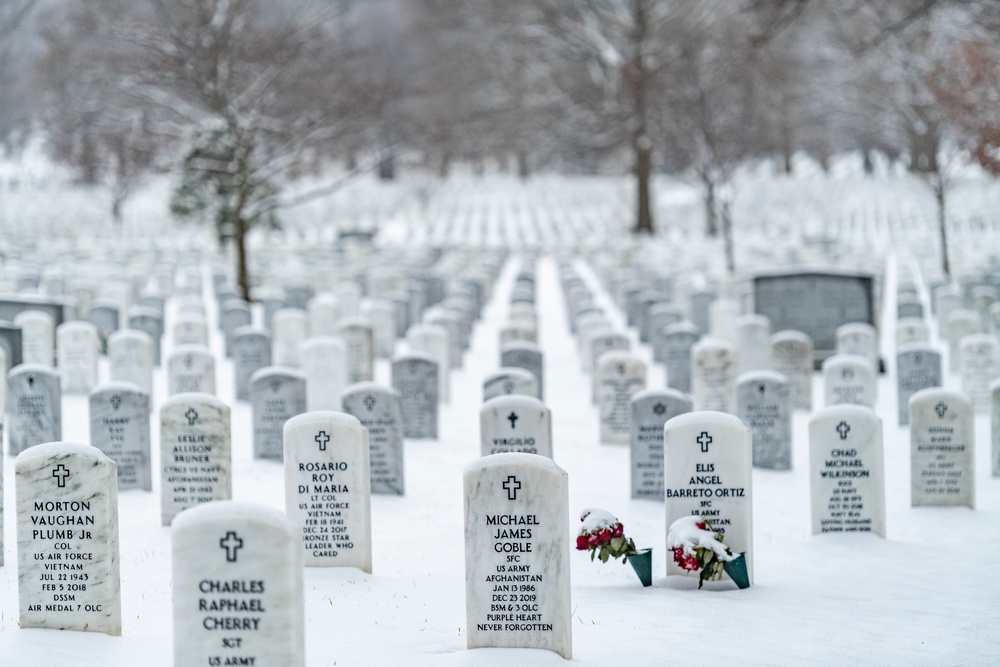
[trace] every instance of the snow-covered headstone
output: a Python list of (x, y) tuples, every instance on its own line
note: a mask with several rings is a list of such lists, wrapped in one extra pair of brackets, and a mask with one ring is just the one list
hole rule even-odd
[(176, 346), (167, 358), (167, 374), (168, 394), (172, 395), (180, 393), (201, 393), (216, 394), (215, 375), (215, 361), (214, 356), (208, 348), (194, 345)]
[(770, 339), (771, 347), (771, 369), (784, 375), (789, 382), (793, 407), (797, 409), (812, 410), (812, 385), (814, 365), (812, 339), (803, 332), (792, 330), (785, 330), (773, 334)]
[(631, 498), (663, 499), (663, 428), (666, 422), (676, 416), (690, 412), (693, 408), (691, 397), (674, 389), (646, 389), (633, 395), (631, 402), (630, 437)]
[(21, 364), (11, 369), (7, 375), (6, 408), (6, 428), (10, 454), (15, 455), (28, 448), (44, 443), (62, 440), (62, 419), (60, 378), (50, 367), (38, 364)]
[(548, 457), (519, 453), (508, 453), (482, 457), (465, 468), (464, 474), (467, 648), (533, 648), (554, 651), (567, 660), (572, 658), (572, 617), (569, 556), (568, 475)]
[[(750, 430), (736, 416), (714, 411), (697, 411), (674, 417), (664, 425), (664, 491), (667, 527), (683, 516), (697, 515), (708, 519), (715, 531), (723, 534), (723, 541), (734, 554), (745, 553), (748, 573), (751, 584), (753, 579), (752, 468), (752, 443)], [(688, 573), (668, 558), (667, 575)]]
[(89, 394), (98, 381), (99, 332), (92, 323), (77, 320), (66, 322), (56, 328), (57, 348), (57, 366), (61, 381), (62, 390), (68, 394)]
[(286, 422), (284, 428), (285, 507), (287, 516), (296, 527), (306, 566), (342, 566), (357, 567), (370, 574), (372, 567), (369, 452), (369, 433), (354, 416), (335, 411), (315, 411), (296, 416)]
[(283, 308), (274, 313), (272, 325), (272, 365), (299, 369), (302, 365), (300, 355), (300, 347), (307, 337), (307, 316), (304, 310), (293, 308)]
[(371, 493), (404, 495), (405, 482), (402, 415), (399, 394), (391, 389), (375, 383), (366, 382), (349, 386), (342, 395), (343, 411), (356, 417), (369, 432)]
[(628, 443), (630, 435), (631, 401), (635, 394), (646, 388), (646, 365), (640, 358), (629, 352), (606, 352), (598, 358), (595, 376), (598, 409), (600, 417), (600, 440), (605, 443)]
[(873, 407), (875, 403), (875, 376), (873, 368), (869, 360), (859, 355), (847, 354), (839, 354), (828, 357), (823, 363), (825, 405), (846, 404), (855, 404)]
[(420, 354), (401, 355), (391, 361), (392, 388), (400, 395), (404, 437), (411, 438), (437, 438), (439, 405), (438, 396), (438, 364), (428, 356)]
[(153, 373), (154, 369), (153, 340), (147, 333), (135, 330), (123, 329), (112, 333), (108, 339), (108, 355), (111, 381), (130, 382), (153, 399)]
[(271, 336), (265, 329), (247, 326), (236, 330), (233, 337), (232, 352), (234, 375), (234, 389), (236, 401), (249, 401), (251, 396), (251, 378), (258, 371), (271, 365)]
[(708, 410), (731, 413), (735, 413), (735, 386), (737, 374), (736, 348), (732, 343), (716, 338), (703, 338), (691, 348), (691, 391), (696, 411)]
[(55, 322), (53, 317), (45, 312), (33, 310), (19, 312), (14, 318), (14, 324), (22, 330), (22, 363), (35, 363), (52, 367), (54, 363), (55, 340), (54, 336), (55, 328)]
[(666, 381), (668, 387), (685, 393), (690, 393), (692, 384), (692, 349), (701, 337), (700, 331), (691, 323), (686, 321), (665, 327), (662, 338), (663, 351), (660, 355), (666, 368)]
[(161, 523), (168, 526), (175, 516), (188, 508), (216, 500), (229, 500), (232, 496), (232, 462), (230, 408), (213, 395), (201, 393), (174, 394), (160, 405), (160, 471)]
[(911, 494), (911, 505), (965, 505), (975, 508), (975, 449), (974, 414), (971, 402), (962, 394), (942, 388), (930, 388), (919, 391), (910, 398)]
[(172, 524), (173, 657), (175, 665), (276, 665), (299, 667), (304, 665), (304, 607), (302, 546), (295, 528), (283, 513), (267, 506), (229, 501), (218, 501), (195, 507), (179, 514)]
[(373, 339), (371, 323), (366, 319), (358, 317), (345, 317), (338, 322), (337, 335), (345, 343), (345, 357), (346, 381), (348, 385), (372, 381), (374, 354)]
[(341, 410), (341, 395), (347, 384), (347, 377), (345, 357), (346, 349), (342, 340), (334, 336), (324, 335), (308, 338), (302, 343), (300, 353), (302, 364), (302, 371), (306, 378), (306, 402), (308, 411), (323, 410)]
[(962, 391), (970, 400), (976, 412), (986, 412), (990, 409), (991, 401), (990, 384), (1000, 376), (1000, 342), (994, 334), (982, 334), (971, 334), (962, 338), (960, 345), (961, 363), (960, 361)]
[(138, 489), (152, 491), (150, 414), (149, 397), (134, 384), (125, 382), (112, 382), (100, 386), (91, 392), (89, 399), (90, 427), (90, 443), (116, 463), (118, 490)]
[(488, 400), (480, 407), (480, 447), (482, 456), (501, 453), (517, 452), (542, 455), (551, 458), (553, 454), (550, 411), (538, 398), (522, 395), (501, 395)]
[(925, 343), (907, 343), (899, 347), (897, 353), (897, 396), (899, 425), (905, 425), (910, 423), (909, 406), (909, 399), (916, 392), (926, 388), (939, 387), (943, 385), (941, 356), (939, 352)]
[(865, 406), (844, 404), (823, 408), (811, 418), (809, 428), (809, 469), (812, 527), (812, 534), (831, 532), (872, 532), (885, 538), (885, 491), (882, 422), (873, 410)]
[(283, 367), (271, 366), (262, 369), (253, 374), (250, 383), (250, 398), (253, 422), (253, 450), (255, 458), (266, 458), (281, 459), (283, 447), (283, 426), (288, 419), (306, 411), (306, 399), (305, 376), (295, 371)]
[(483, 400), (486, 401), (498, 396), (507, 395), (524, 395), (539, 398), (540, 394), (538, 380), (530, 371), (517, 367), (503, 367), (487, 375), (483, 383)]
[(792, 410), (790, 385), (784, 375), (773, 371), (762, 370), (742, 374), (737, 380), (736, 414), (752, 432), (753, 466), (782, 470), (790, 469), (792, 465)]
[(119, 563), (117, 482), (114, 462), (95, 448), (87, 445), (63, 442), (50, 442), (26, 449), (15, 460), (16, 486), (19, 627), (103, 632), (118, 637), (122, 626)]
[(501, 347), (500, 363), (501, 367), (515, 367), (522, 368), (532, 373), (538, 381), (538, 397), (544, 401), (544, 356), (542, 351), (534, 344), (524, 341), (516, 341)]
[(752, 314), (739, 317), (735, 322), (736, 326), (739, 366), (740, 374), (758, 370), (768, 370), (771, 366), (771, 326), (770, 319), (765, 316), (757, 314)]

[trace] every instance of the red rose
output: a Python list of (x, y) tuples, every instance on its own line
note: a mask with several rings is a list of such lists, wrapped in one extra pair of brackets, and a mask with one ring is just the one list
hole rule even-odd
[(589, 546), (596, 547), (601, 544), (600, 534), (596, 532), (591, 533), (587, 536), (588, 544)]
[(677, 546), (672, 549), (673, 555), (675, 561), (678, 565), (682, 565), (684, 560), (684, 550), (683, 546)]
[(577, 535), (576, 546), (577, 550), (588, 550), (588, 535)]
[(621, 523), (617, 523), (613, 530), (612, 537), (623, 537), (623, 526)]
[(600, 539), (601, 543), (609, 542), (612, 538), (612, 531), (606, 528), (600, 532)]
[(702, 530), (707, 530), (707, 527), (705, 522), (704, 521), (700, 521), (695, 524), (697, 528), (701, 529)]
[(686, 570), (690, 571), (694, 571), (699, 569), (699, 564), (697, 559), (694, 555), (690, 555), (685, 558), (683, 563), (681, 563), (681, 567)]

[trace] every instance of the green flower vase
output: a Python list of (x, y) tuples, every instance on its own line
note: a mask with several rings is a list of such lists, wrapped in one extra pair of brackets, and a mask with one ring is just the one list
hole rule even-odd
[(647, 548), (641, 550), (634, 554), (628, 555), (627, 559), (644, 587), (649, 587), (652, 583), (652, 548)]
[(730, 561), (723, 562), (723, 568), (726, 573), (737, 585), (741, 589), (750, 588), (750, 583), (747, 568), (745, 553), (741, 553), (737, 557)]

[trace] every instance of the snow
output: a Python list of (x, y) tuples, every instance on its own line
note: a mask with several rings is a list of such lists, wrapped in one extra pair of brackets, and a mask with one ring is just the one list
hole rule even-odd
[[(755, 586), (742, 591), (711, 584), (698, 591), (696, 577), (665, 577), (667, 527), (662, 502), (629, 499), (629, 448), (598, 444), (598, 416), (568, 328), (553, 255), (543, 255), (538, 265), (537, 307), (556, 462), (569, 473), (571, 516), (586, 507), (605, 507), (619, 517), (638, 548), (653, 547), (653, 587), (643, 588), (630, 568), (591, 561), (586, 552), (570, 551), (575, 666), (691, 664), (695, 657), (738, 664), (829, 665), (996, 664), (1000, 653), (1000, 569), (990, 555), (1000, 552), (1000, 481), (989, 476), (989, 416), (976, 415), (976, 508), (910, 508), (908, 429), (897, 427), (894, 376), (880, 375), (877, 410), (883, 418), (886, 462), (887, 540), (868, 535), (810, 535), (807, 412), (794, 413), (793, 468), (789, 471), (753, 470)], [(353, 569), (306, 568), (305, 574), (306, 650), (308, 665), (492, 667), (566, 664), (557, 654), (538, 650), (466, 649), (462, 470), (478, 456), (478, 412), (482, 378), (498, 368), (498, 338), (520, 257), (516, 252), (504, 266), (493, 297), (476, 327), (463, 367), (452, 374), (452, 402), (441, 409), (441, 438), (405, 442), (406, 497), (372, 497), (373, 574)], [(159, 525), (158, 479), (152, 493), (131, 490), (120, 494), (123, 637), (18, 628), (13, 457), (4, 458), (5, 564), (0, 570), (0, 664), (9, 667), (67, 664), (82, 667), (166, 666), (171, 664), (170, 530)], [(499, 211), (522, 208), (505, 218), (513, 228), (524, 221), (524, 207), (536, 205), (541, 239), (553, 246), (582, 238), (598, 244), (628, 223), (623, 180), (541, 177), (524, 186), (495, 177), (449, 181), (430, 199), (429, 218), (456, 204), (461, 223), (422, 226), (419, 209), (405, 205), (405, 183), (385, 186), (365, 180), (341, 199), (315, 205), (316, 218), (358, 220), (367, 208), (397, 237), (417, 246), (427, 240), (502, 245)], [(782, 227), (804, 212), (818, 219), (847, 219), (852, 211), (884, 212), (901, 221), (914, 212), (932, 221), (932, 203), (919, 185), (890, 174), (878, 180), (829, 181), (816, 174), (804, 180), (762, 176), (741, 205)], [(81, 245), (94, 249), (113, 237), (92, 197), (56, 183), (41, 191), (0, 192), (0, 223), (17, 233), (77, 234), (81, 224), (96, 232)], [(231, 361), (223, 359), (220, 334), (210, 325), (216, 354), (218, 395), (233, 407), (234, 499), (284, 508), (282, 465), (252, 459), (250, 405), (233, 401)], [(129, 203), (124, 241), (138, 243), (164, 221), (154, 193)], [(86, 398), (66, 395), (63, 408), (64, 440), (89, 442)], [(672, 185), (657, 196), (661, 206), (685, 200), (670, 222), (676, 232), (697, 233), (697, 208)], [(996, 188), (982, 187), (954, 204), (962, 215), (993, 217), (998, 199)], [(623, 331), (623, 317), (602, 290), (596, 298)], [(964, 256), (975, 256), (969, 231), (956, 237)], [(663, 366), (652, 365), (648, 386), (663, 386)], [(892, 295), (896, 259), (888, 252), (887, 294)], [(597, 281), (589, 266), (578, 260), (575, 267), (596, 289)], [(464, 221), (490, 210), (485, 231)], [(158, 402), (167, 395), (161, 368), (155, 377)], [(379, 361), (375, 379), (388, 383), (389, 364)], [(636, 350), (649, 362), (651, 352), (629, 331)], [(153, 465), (158, 463), (158, 433), (153, 429)], [(813, 395), (821, 398), (821, 378), (815, 374)], [(214, 319), (215, 302), (206, 291), (205, 303)], [(861, 234), (858, 226), (840, 228), (846, 234)], [(892, 371), (891, 346), (882, 346)], [(892, 313), (891, 295), (882, 313)], [(883, 232), (870, 238), (886, 244)], [(779, 204), (760, 205), (769, 196)]]
[(701, 517), (695, 516), (687, 516), (676, 520), (669, 528), (667, 538), (667, 549), (673, 549), (680, 547), (684, 547), (686, 553), (693, 553), (696, 547), (701, 547), (712, 550), (720, 560), (728, 561), (732, 560), (737, 556), (727, 552), (727, 546), (717, 539), (717, 534), (698, 525), (707, 525)]
[(582, 511), (580, 516), (582, 524), (580, 534), (587, 534), (604, 529), (612, 529), (620, 522), (617, 518), (609, 512), (599, 509), (589, 508)]

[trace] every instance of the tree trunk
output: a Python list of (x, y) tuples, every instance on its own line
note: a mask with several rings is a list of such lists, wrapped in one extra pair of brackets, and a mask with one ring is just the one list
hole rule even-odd
[(714, 237), (718, 236), (719, 230), (718, 223), (714, 180), (706, 174), (702, 174), (702, 179), (705, 186), (705, 200), (706, 222), (705, 233), (707, 237)]
[(395, 179), (396, 172), (395, 165), (395, 156), (393, 153), (389, 153), (379, 163), (378, 173), (380, 180), (386, 181)]
[(721, 208), (721, 222), (727, 271), (731, 275), (735, 273), (735, 257), (734, 250), (733, 233), (731, 217), (731, 209), (728, 201), (723, 201)]
[(243, 215), (236, 215), (235, 218), (234, 240), (236, 245), (237, 261), (237, 274), (240, 291), (242, 297), (247, 303), (251, 303), (250, 292), (249, 278), (247, 266), (246, 237), (247, 225)]
[(639, 139), (639, 144), (636, 148), (636, 168), (635, 172), (637, 191), (637, 218), (633, 232), (638, 233), (653, 234), (653, 218), (651, 205), (650, 184), (652, 169), (652, 152), (650, 147), (644, 144), (644, 137)]
[(530, 175), (530, 167), (527, 152), (523, 150), (517, 151), (517, 161), (518, 175), (522, 180), (526, 180)]
[(935, 197), (938, 205), (938, 220), (941, 248), (941, 261), (942, 269), (947, 279), (951, 278), (949, 255), (949, 250), (947, 226), (946, 203), (946, 185), (945, 180), (939, 173), (934, 182)]

